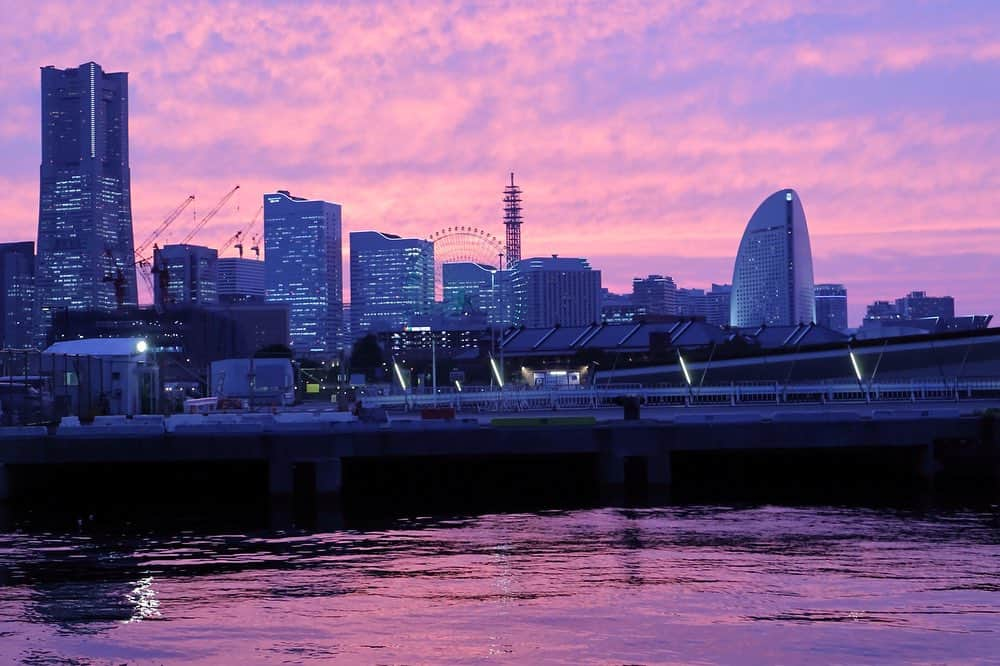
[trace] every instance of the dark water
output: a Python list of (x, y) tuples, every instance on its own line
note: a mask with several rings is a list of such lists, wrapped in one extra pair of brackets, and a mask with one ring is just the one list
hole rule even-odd
[(121, 531), (88, 529), (10, 531), (0, 534), (0, 663), (473, 663), (719, 663), (999, 662), (1000, 658), (1000, 520), (995, 510), (920, 510), (755, 506), (688, 506), (644, 509), (604, 509), (398, 520), (370, 529), (321, 532), (279, 531)]

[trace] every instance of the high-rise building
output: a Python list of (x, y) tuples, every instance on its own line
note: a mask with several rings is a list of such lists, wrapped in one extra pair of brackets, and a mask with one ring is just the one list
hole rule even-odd
[(731, 298), (732, 289), (731, 285), (725, 284), (717, 284), (713, 283), (709, 292), (705, 293), (704, 304), (705, 309), (704, 314), (706, 323), (721, 326), (728, 325), (730, 320)]
[(157, 307), (188, 305), (206, 305), (218, 303), (219, 299), (217, 262), (218, 254), (216, 249), (201, 246), (185, 244), (176, 244), (154, 249), (153, 262), (154, 302)]
[(847, 291), (843, 284), (816, 284), (815, 291), (816, 323), (841, 332), (846, 332), (848, 328), (847, 313)]
[(706, 294), (704, 289), (698, 288), (678, 288), (676, 296), (676, 308), (678, 316), (685, 318), (696, 318), (703, 317), (706, 309)]
[(416, 238), (407, 238), (375, 231), (362, 231), (350, 233), (351, 298), (352, 336), (356, 339), (369, 331), (398, 330), (415, 323), (429, 321), (434, 309), (435, 286), (434, 281), (434, 246), (432, 242)]
[(896, 299), (896, 308), (902, 318), (907, 319), (917, 319), (929, 317), (953, 318), (955, 313), (954, 300), (952, 296), (934, 297), (928, 297), (924, 291), (914, 291), (901, 298)]
[(815, 319), (814, 289), (811, 252), (804, 210), (796, 191), (785, 188), (767, 197), (752, 215), (743, 234), (734, 266), (730, 311), (732, 326), (745, 327), (764, 325), (793, 325), (799, 323), (812, 323)]
[(34, 312), (35, 266), (34, 243), (30, 241), (23, 242), (0, 243), (0, 314), (3, 318), (0, 328), (0, 349), (25, 349), (34, 345), (32, 323)]
[(577, 326), (601, 322), (601, 271), (592, 269), (587, 261), (581, 258), (562, 258), (554, 255), (550, 258), (538, 258), (522, 259), (513, 271), (513, 286), (516, 309), (514, 315), (514, 323), (533, 328), (556, 326)]
[(66, 70), (48, 66), (41, 69), (41, 114), (42, 126), (36, 291), (39, 305), (38, 336), (43, 337), (55, 312), (66, 310), (107, 310), (137, 304), (134, 263), (128, 140), (128, 73), (105, 73), (98, 64), (91, 62)]
[(265, 277), (265, 262), (260, 260), (238, 257), (219, 258), (217, 264), (219, 301), (223, 303), (231, 303), (264, 301), (266, 296)]
[(284, 190), (264, 195), (265, 284), (267, 301), (287, 304), (289, 308), (289, 335), (292, 348), (297, 353), (332, 353), (342, 346), (342, 325), (343, 299), (341, 246), (342, 209), (339, 204), (296, 197)]
[(459, 313), (481, 312), (486, 316), (486, 323), (503, 325), (509, 323), (509, 315), (503, 315), (511, 309), (509, 289), (504, 289), (510, 284), (509, 271), (499, 271), (493, 266), (471, 262), (449, 262), (442, 265), (442, 276), (445, 316), (452, 316)]
[(633, 289), (632, 296), (632, 301), (640, 315), (677, 315), (677, 288), (671, 276), (650, 275), (645, 278), (634, 277), (632, 284)]

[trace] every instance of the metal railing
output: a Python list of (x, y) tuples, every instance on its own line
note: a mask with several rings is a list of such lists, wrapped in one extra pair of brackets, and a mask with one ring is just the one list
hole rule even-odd
[(620, 406), (622, 397), (636, 397), (646, 406), (755, 405), (920, 402), (1000, 399), (1000, 378), (975, 378), (969, 379), (935, 378), (864, 383), (852, 382), (823, 382), (784, 384), (776, 382), (735, 382), (723, 385), (706, 385), (698, 387), (684, 385), (569, 387), (555, 389), (511, 388), (476, 391), (439, 390), (438, 394), (410, 392), (364, 398), (365, 406), (407, 411), (431, 407), (450, 407), (460, 411), (518, 411), (607, 408)]

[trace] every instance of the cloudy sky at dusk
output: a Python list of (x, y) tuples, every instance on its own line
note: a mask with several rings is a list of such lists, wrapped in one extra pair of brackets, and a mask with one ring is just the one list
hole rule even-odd
[[(71, 67), (93, 59), (109, 71), (129, 71), (133, 201), (136, 236), (140, 240), (189, 193), (204, 212), (237, 182), (242, 190), (196, 240), (219, 244), (253, 216), (264, 192), (279, 188), (344, 204), (344, 232), (369, 228), (418, 237), (454, 225), (476, 226), (502, 237), (500, 194), (509, 170), (516, 172), (525, 197), (524, 255), (587, 256), (613, 291), (627, 291), (634, 275), (665, 272), (684, 287), (731, 281), (732, 262), (744, 225), (758, 203), (776, 188), (795, 187), (809, 219), (816, 280), (843, 282), (849, 289), (852, 325), (858, 324), (865, 303), (918, 289), (956, 296), (958, 312), (1000, 312), (1000, 294), (992, 280), (1000, 266), (1000, 3), (990, 0), (965, 2), (750, 0), (564, 3), (300, 2), (3, 2), (0, 44), (6, 67), (0, 82), (0, 186), (6, 197), (0, 240), (32, 239), (36, 236), (39, 152), (39, 66)], [(191, 228), (188, 216), (175, 224), (174, 242)]]

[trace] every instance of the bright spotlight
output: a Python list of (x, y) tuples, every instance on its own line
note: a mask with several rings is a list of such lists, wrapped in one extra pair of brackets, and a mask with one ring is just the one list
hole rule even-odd
[(144, 353), (148, 350), (148, 345), (146, 341), (140, 339), (136, 344), (136, 351), (139, 353)]

